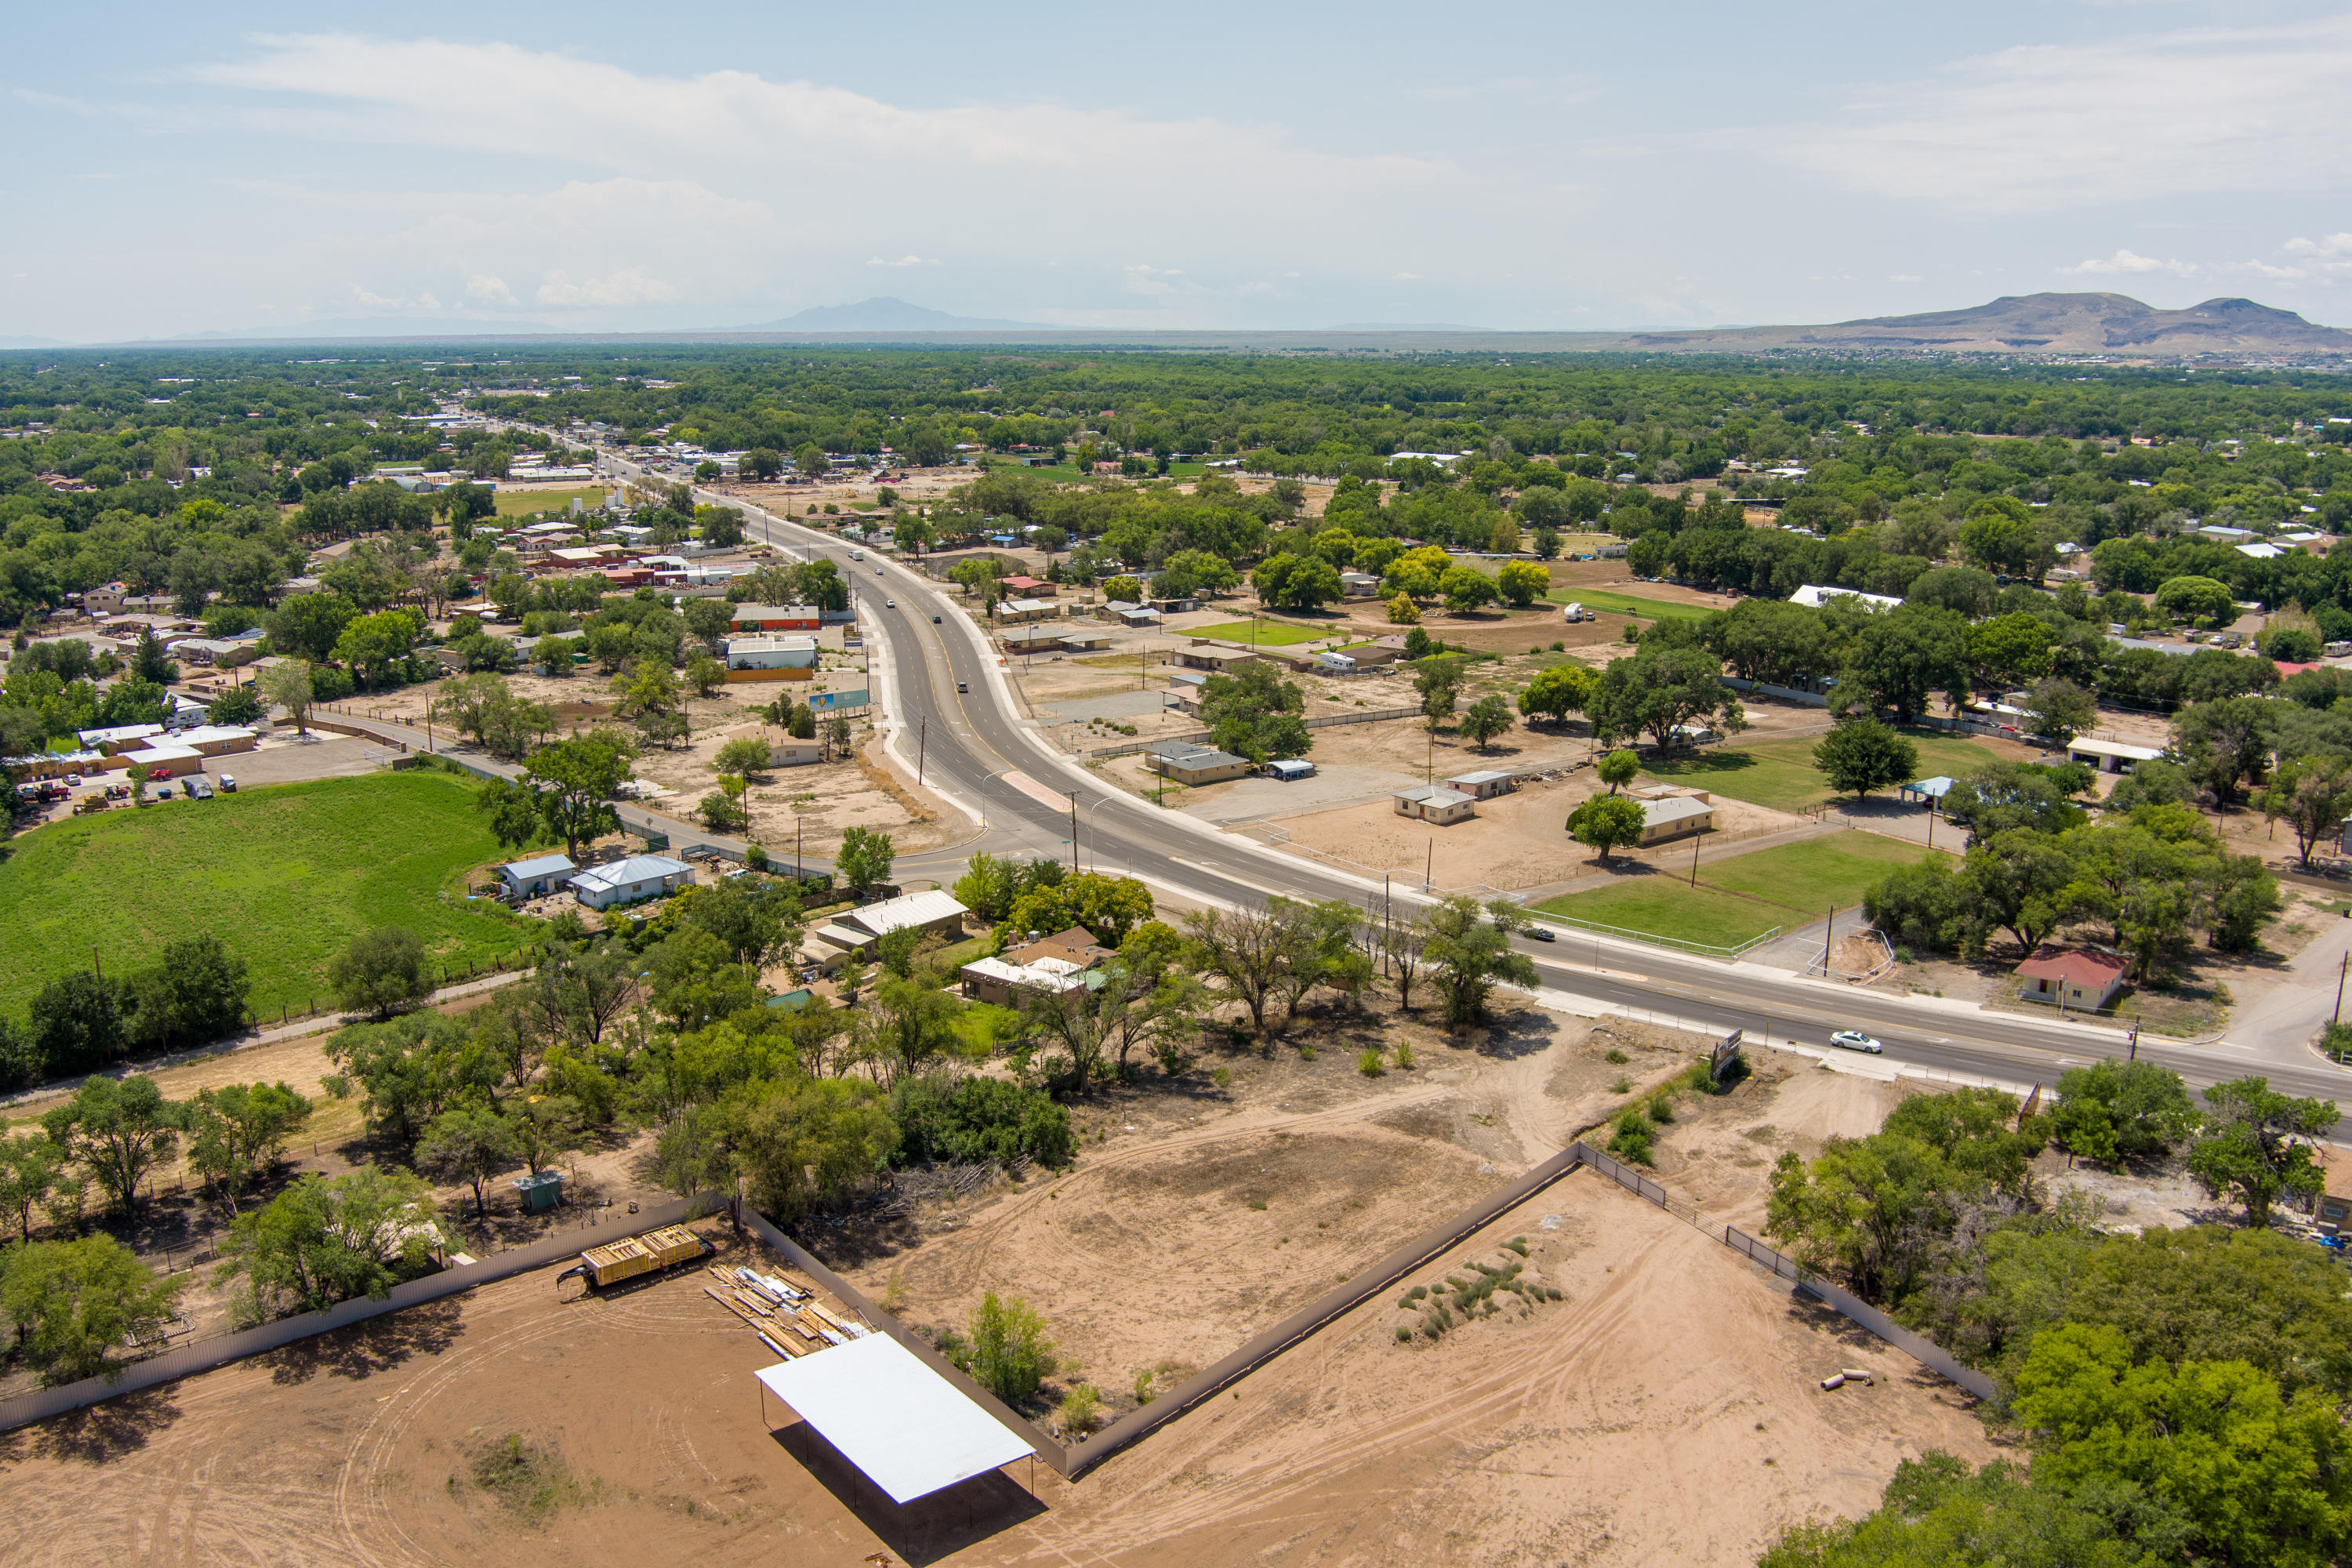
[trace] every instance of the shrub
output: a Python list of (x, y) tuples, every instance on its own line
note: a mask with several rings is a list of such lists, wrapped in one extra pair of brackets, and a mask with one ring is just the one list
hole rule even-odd
[(1409, 1342), (1412, 1335), (1412, 1331), (1411, 1327), (1400, 1324), (1395, 1331), (1395, 1338), (1398, 1343)]
[(1212, 1081), (1217, 1088), (1222, 1089), (1229, 1087), (1232, 1081), (1230, 1070), (1221, 1065), (1212, 1072)]
[(1526, 1237), (1522, 1236), (1514, 1237), (1501, 1245), (1504, 1248), (1517, 1253), (1523, 1258), (1528, 1256), (1529, 1249)]
[(1613, 1065), (1624, 1065), (1630, 1060), (1628, 1054), (1622, 1048), (1612, 1047), (1605, 1055), (1605, 1060)]
[(1386, 1070), (1383, 1054), (1378, 1047), (1368, 1047), (1360, 1053), (1358, 1060), (1358, 1071), (1370, 1079), (1382, 1076)]
[(1671, 1096), (1667, 1091), (1662, 1089), (1652, 1096), (1645, 1106), (1651, 1121), (1661, 1124), (1669, 1123), (1674, 1120), (1673, 1102)]
[(1056, 1364), (1054, 1343), (1046, 1338), (1043, 1320), (1018, 1297), (1001, 1299), (992, 1291), (987, 1292), (971, 1317), (970, 1373), (984, 1386), (1008, 1404), (1017, 1405), (1030, 1398)]
[(1155, 1373), (1153, 1369), (1146, 1368), (1138, 1373), (1133, 1389), (1134, 1397), (1139, 1406), (1147, 1405), (1155, 1398)]
[(990, 1160), (1007, 1162), (1025, 1157), (1053, 1167), (1068, 1163), (1075, 1142), (1069, 1112), (1040, 1089), (993, 1078), (971, 1077), (955, 1082), (935, 1076), (901, 1081), (891, 1097), (891, 1113), (901, 1136), (892, 1162), (898, 1166), (937, 1161), (965, 1163)]
[(1612, 1121), (1612, 1132), (1606, 1148), (1608, 1152), (1622, 1159), (1643, 1165), (1652, 1164), (1654, 1127), (1641, 1106), (1631, 1106), (1619, 1112)]
[(1393, 1053), (1396, 1065), (1401, 1070), (1412, 1070), (1415, 1064), (1414, 1055), (1409, 1043), (1400, 1042), (1396, 1047)]
[(1612, 1082), (1611, 1092), (1618, 1094), (1623, 1094), (1631, 1092), (1633, 1086), (1629, 1077), (1621, 1075)]
[(1315, 1047), (1310, 1044), (1304, 1044), (1299, 1047), (1299, 1056), (1301, 1060), (1312, 1060), (1316, 1058), (1317, 1053)]
[(1057, 1417), (1066, 1430), (1076, 1433), (1090, 1431), (1100, 1415), (1100, 1393), (1091, 1384), (1080, 1382), (1064, 1396), (1057, 1408)]

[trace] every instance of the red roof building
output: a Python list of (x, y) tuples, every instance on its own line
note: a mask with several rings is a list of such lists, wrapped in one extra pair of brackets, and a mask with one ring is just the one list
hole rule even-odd
[(2120, 955), (2095, 949), (2045, 945), (2015, 970), (2021, 999), (2095, 1011), (2106, 1007), (2123, 986), (2128, 963)]

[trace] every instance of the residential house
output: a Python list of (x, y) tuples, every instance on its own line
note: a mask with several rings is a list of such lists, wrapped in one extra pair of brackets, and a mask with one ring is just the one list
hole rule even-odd
[(1493, 770), (1480, 770), (1451, 777), (1445, 781), (1446, 786), (1482, 801), (1516, 789), (1516, 776), (1508, 773)]
[(639, 856), (575, 872), (568, 881), (575, 900), (588, 907), (602, 910), (661, 897), (694, 881), (693, 868), (686, 862), (663, 856)]
[(2096, 1011), (2107, 1007), (2123, 986), (2129, 964), (2121, 955), (2100, 949), (2044, 944), (2033, 956), (2017, 967), (2018, 995), (2023, 1000)]
[(1172, 650), (1169, 657), (1177, 665), (1214, 673), (1226, 673), (1241, 664), (1258, 660), (1266, 657), (1261, 650), (1227, 644), (1203, 641)]
[(815, 673), (817, 645), (814, 637), (730, 637), (726, 642), (727, 679), (730, 683), (782, 680), (795, 681), (813, 680)]
[(1381, 580), (1376, 575), (1352, 571), (1340, 573), (1340, 580), (1344, 594), (1350, 598), (1368, 598), (1379, 596)]
[(2160, 760), (2163, 754), (2161, 749), (2132, 745), (2079, 736), (2067, 745), (2068, 761), (2084, 763), (2097, 772), (2115, 773), (2129, 773), (2141, 763)]
[(877, 938), (910, 926), (921, 931), (960, 936), (968, 909), (951, 895), (939, 889), (877, 901), (838, 917), (836, 923), (865, 931)]
[(1045, 599), (1023, 598), (1000, 601), (991, 612), (997, 620), (1005, 623), (1025, 623), (1058, 617), (1061, 612), (1057, 602)]

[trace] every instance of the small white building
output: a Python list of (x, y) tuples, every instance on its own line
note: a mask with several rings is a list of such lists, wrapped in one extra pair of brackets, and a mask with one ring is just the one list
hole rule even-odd
[(499, 866), (495, 874), (509, 895), (519, 900), (551, 892), (569, 882), (578, 868), (567, 855), (557, 853)]
[(568, 883), (576, 900), (588, 907), (602, 910), (664, 896), (693, 882), (693, 868), (685, 862), (662, 856), (640, 856), (574, 872)]
[(1488, 799), (1516, 788), (1516, 777), (1509, 773), (1494, 770), (1482, 770), (1451, 777), (1444, 782), (1448, 787), (1478, 800)]
[(1349, 598), (1366, 598), (1378, 596), (1381, 581), (1377, 575), (1349, 571), (1339, 574), (1343, 591)]
[(1854, 598), (1875, 609), (1891, 609), (1904, 604), (1904, 599), (1828, 585), (1804, 585), (1791, 594), (1790, 602), (1810, 607), (1820, 608), (1827, 598)]
[(818, 646), (815, 637), (804, 636), (779, 637), (734, 637), (726, 640), (727, 679), (730, 682), (812, 679), (818, 658)]
[(1395, 814), (1438, 825), (1449, 825), (1475, 816), (1476, 797), (1443, 785), (1422, 785), (1396, 792), (1392, 798)]
[(2078, 737), (2068, 744), (2068, 761), (2083, 763), (2096, 771), (2116, 773), (2129, 773), (2141, 763), (2159, 760), (2164, 753), (2159, 749), (2083, 737)]

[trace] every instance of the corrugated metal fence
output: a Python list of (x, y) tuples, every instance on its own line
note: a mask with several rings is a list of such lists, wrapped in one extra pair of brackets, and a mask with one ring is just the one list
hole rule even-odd
[(609, 1215), (599, 1225), (564, 1231), (486, 1258), (399, 1285), (382, 1300), (363, 1298), (343, 1302), (325, 1311), (299, 1314), (237, 1332), (190, 1342), (123, 1367), (114, 1381), (96, 1377), (0, 1401), (0, 1430), (5, 1430), (236, 1362), (304, 1339), (454, 1294), (540, 1267), (604, 1242), (698, 1216), (716, 1205), (708, 1196), (679, 1200), (635, 1214)]
[[(1304, 721), (1305, 727), (1311, 730), (1336, 726), (1374, 722), (1421, 716), (1423, 710), (1414, 705), (1322, 716)], [(1161, 736), (1155, 739), (1090, 750), (1086, 754), (1087, 760), (1094, 761), (1141, 753), (1157, 745), (1184, 742), (1206, 742), (1212, 738), (1207, 731), (1183, 734)]]

